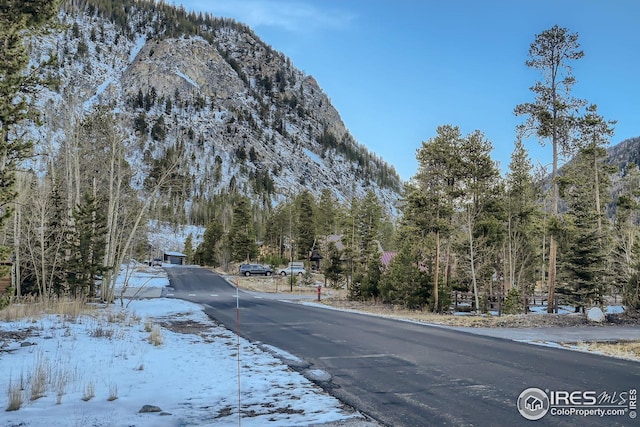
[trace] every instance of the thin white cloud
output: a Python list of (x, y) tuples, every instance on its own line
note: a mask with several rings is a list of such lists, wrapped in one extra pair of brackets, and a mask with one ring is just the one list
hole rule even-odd
[(253, 28), (263, 27), (267, 26), (281, 29), (295, 33), (326, 29), (335, 29), (347, 27), (356, 18), (352, 13), (342, 10), (330, 10), (318, 7), (309, 3), (300, 1), (262, 0), (218, 0), (214, 1), (196, 0), (174, 0), (173, 4), (181, 4), (188, 10), (208, 12), (217, 17), (230, 17)]

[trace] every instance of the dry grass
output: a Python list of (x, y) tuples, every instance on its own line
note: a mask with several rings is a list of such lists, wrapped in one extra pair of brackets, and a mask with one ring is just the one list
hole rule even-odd
[(9, 305), (0, 311), (0, 321), (11, 322), (26, 319), (36, 320), (40, 318), (44, 315), (54, 314), (63, 316), (66, 319), (72, 321), (82, 315), (95, 311), (95, 306), (88, 305), (85, 300), (80, 298), (74, 299), (56, 299), (58, 298), (45, 299), (26, 297), (19, 302)]
[(114, 334), (114, 330), (113, 329), (105, 328), (101, 325), (97, 325), (94, 329), (90, 331), (90, 336), (96, 338), (105, 338), (110, 339), (112, 338)]
[(66, 377), (61, 377), (55, 382), (54, 387), (56, 391), (56, 404), (59, 404), (58, 405), (62, 403), (62, 398), (66, 393), (67, 381)]
[(495, 316), (488, 314), (475, 315), (471, 314), (460, 315), (444, 314), (439, 314), (424, 310), (412, 310), (388, 304), (379, 304), (368, 302), (351, 301), (339, 298), (327, 298), (322, 300), (322, 304), (338, 308), (362, 312), (381, 316), (449, 326), (466, 327), (516, 327), (555, 326), (574, 326), (586, 322), (582, 316), (553, 315), (544, 314), (512, 315)]
[(153, 321), (150, 319), (146, 319), (144, 325), (144, 331), (147, 332), (151, 332), (152, 330), (153, 325)]
[[(82, 323), (87, 325), (86, 333), (95, 338), (113, 338), (117, 333), (117, 325), (130, 326), (141, 323), (142, 319), (134, 314), (102, 309), (97, 305), (86, 304), (85, 300), (47, 300), (26, 299), (0, 310), (0, 321), (12, 322), (25, 321), (36, 325), (23, 330), (4, 333), (1, 337), (16, 342), (23, 341), (33, 334), (39, 335), (41, 331), (37, 325), (39, 320), (47, 316), (58, 316), (63, 326), (66, 322), (65, 336), (71, 335), (68, 323)], [(51, 392), (56, 395), (56, 404), (60, 404), (68, 389), (80, 380), (80, 372), (67, 360), (51, 360), (47, 354), (38, 352), (33, 366), (20, 373), (18, 380), (10, 379), (7, 389), (8, 402), (5, 411), (15, 411), (21, 409), (26, 397), (32, 401), (39, 399)], [(150, 333), (149, 342), (157, 347), (165, 342), (161, 327), (148, 320), (144, 324)], [(88, 401), (94, 398), (96, 393), (95, 382), (91, 379), (82, 386), (82, 400)], [(108, 401), (118, 400), (118, 387), (115, 383), (109, 385)], [(137, 369), (142, 371), (144, 367), (142, 360)], [(87, 315), (91, 320), (82, 317)]]
[(30, 398), (32, 401), (44, 397), (51, 373), (51, 366), (48, 359), (43, 356), (43, 354), (39, 353), (36, 360), (36, 365), (33, 372), (31, 373), (30, 382)]
[[(324, 282), (321, 275), (313, 275), (315, 284), (311, 286), (304, 286), (300, 285), (300, 280), (296, 276), (292, 287), (290, 276), (283, 277), (278, 275), (273, 276), (256, 276), (246, 277), (242, 276), (229, 278), (231, 282), (237, 285), (240, 289), (258, 292), (271, 293), (278, 293), (292, 295), (309, 296), (313, 296), (317, 295), (317, 285), (322, 285)], [(340, 298), (346, 298), (346, 291), (342, 289), (334, 289), (322, 286), (322, 293), (323, 297)]]
[(609, 356), (633, 360), (640, 361), (640, 341), (632, 341), (620, 340), (622, 341), (606, 342), (583, 342), (575, 344), (562, 344), (568, 347), (576, 347), (579, 349), (584, 351), (595, 352)]
[(6, 411), (17, 410), (22, 406), (23, 400), (23, 394), (27, 394), (32, 402), (45, 396), (51, 387), (56, 394), (57, 398), (56, 403), (60, 405), (62, 397), (66, 394), (67, 385), (75, 380), (75, 373), (69, 369), (68, 361), (58, 360), (52, 363), (48, 356), (41, 352), (37, 352), (35, 364), (31, 371), (21, 372), (20, 379), (17, 383), (10, 379), (8, 387), (9, 402)]
[(10, 379), (8, 387), (8, 403), (6, 411), (15, 411), (20, 409), (23, 403), (23, 388), (20, 382), (16, 383), (11, 380)]
[(118, 399), (118, 389), (117, 384), (110, 384), (109, 387), (109, 395), (107, 399), (109, 401), (113, 401)]
[(92, 381), (88, 381), (90, 382), (86, 383), (84, 389), (82, 399), (85, 402), (90, 400), (95, 397), (95, 383)]

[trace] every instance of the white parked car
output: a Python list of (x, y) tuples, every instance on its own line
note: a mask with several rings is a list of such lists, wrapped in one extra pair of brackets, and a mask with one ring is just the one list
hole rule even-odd
[(282, 276), (286, 276), (290, 274), (297, 275), (301, 276), (302, 275), (306, 274), (306, 270), (304, 267), (297, 265), (291, 265), (287, 267), (279, 270), (278, 269), (278, 273)]

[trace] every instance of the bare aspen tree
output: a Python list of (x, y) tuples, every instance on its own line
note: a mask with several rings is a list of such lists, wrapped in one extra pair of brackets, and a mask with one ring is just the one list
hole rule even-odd
[[(72, 165), (69, 169), (75, 177), (83, 177), (85, 188), (90, 178), (93, 195), (105, 208), (106, 225), (105, 248), (102, 264), (105, 268), (103, 283), (112, 283), (113, 270), (116, 266), (118, 225), (121, 212), (121, 200), (123, 192), (130, 188), (123, 183), (128, 179), (127, 173), (129, 169), (125, 159), (126, 154), (124, 133), (118, 123), (118, 119), (114, 113), (105, 107), (99, 106), (83, 121), (79, 136), (80, 144), (75, 147), (71, 146), (67, 157), (72, 161)], [(80, 188), (81, 182), (78, 178), (76, 188), (76, 195), (86, 190)], [(97, 165), (107, 165), (106, 170), (97, 169)]]
[(492, 145), (480, 131), (475, 131), (465, 137), (460, 147), (461, 161), (460, 181), (464, 191), (460, 196), (460, 207), (462, 211), (464, 227), (468, 243), (469, 266), (475, 301), (476, 310), (480, 309), (478, 278), (484, 278), (482, 272), (497, 259), (495, 255), (495, 245), (500, 245), (499, 233), (489, 224), (496, 224), (500, 222), (496, 216), (501, 215), (495, 202), (501, 192), (500, 175), (496, 165), (490, 156)]
[(17, 280), (22, 280), (22, 254), (27, 268), (27, 273), (35, 279), (38, 293), (41, 297), (47, 297), (52, 293), (56, 272), (62, 261), (63, 254), (61, 249), (64, 242), (62, 230), (53, 226), (52, 219), (56, 216), (55, 209), (51, 196), (52, 188), (52, 183), (48, 178), (40, 179), (30, 173), (22, 172), (18, 175), (18, 187), (20, 196), (16, 204), (16, 211), (19, 215), (15, 230), (16, 247), (21, 249), (15, 253), (20, 258), (15, 261), (20, 265), (17, 275)]
[[(170, 180), (173, 173), (177, 167), (180, 161), (179, 156), (176, 156), (154, 183), (150, 191), (148, 191), (140, 198), (141, 202), (136, 211), (129, 211), (132, 221), (132, 226), (126, 235), (122, 235), (120, 247), (120, 249), (115, 257), (114, 264), (120, 266), (129, 252), (137, 234), (141, 228), (142, 220), (149, 211), (153, 201), (156, 200), (160, 191)], [(103, 279), (102, 288), (103, 299), (109, 303), (113, 301), (115, 294), (115, 275), (111, 275), (108, 281)]]

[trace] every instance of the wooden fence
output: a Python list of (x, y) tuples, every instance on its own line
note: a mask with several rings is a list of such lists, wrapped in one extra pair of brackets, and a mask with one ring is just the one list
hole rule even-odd
[[(451, 305), (450, 310), (454, 312), (471, 312), (476, 311), (475, 304), (475, 295), (471, 292), (453, 291), (451, 297)], [(483, 295), (479, 296), (480, 310), (485, 309), (489, 311), (497, 311), (500, 316), (502, 313), (502, 309), (504, 305), (504, 294), (497, 294), (495, 295)], [(523, 313), (528, 313), (532, 311), (539, 311), (548, 307), (548, 295), (544, 294), (537, 294), (530, 296), (524, 296), (523, 303), (524, 308)], [(563, 297), (556, 295), (554, 299), (553, 312), (558, 313), (559, 307), (567, 303)]]

